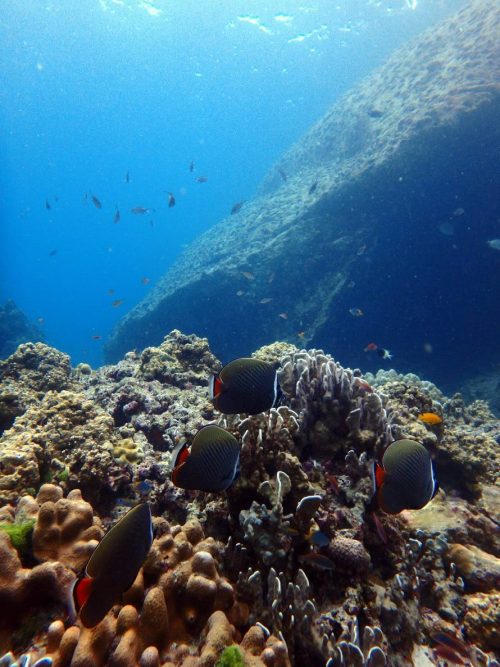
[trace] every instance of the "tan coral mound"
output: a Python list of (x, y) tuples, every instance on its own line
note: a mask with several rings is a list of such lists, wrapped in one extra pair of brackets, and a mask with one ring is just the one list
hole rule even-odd
[(2, 473), (0, 480), (0, 501), (8, 502), (16, 500), (20, 493), (32, 491), (39, 486), (43, 478), (50, 475), (67, 479), (67, 485), (80, 486), (87, 498), (98, 500), (103, 492), (110, 492), (118, 485), (123, 475), (123, 467), (117, 464), (113, 456), (113, 448), (120, 440), (114, 431), (113, 418), (86, 398), (83, 394), (65, 390), (60, 392), (49, 391), (39, 405), (30, 407), (0, 439), (0, 466)]

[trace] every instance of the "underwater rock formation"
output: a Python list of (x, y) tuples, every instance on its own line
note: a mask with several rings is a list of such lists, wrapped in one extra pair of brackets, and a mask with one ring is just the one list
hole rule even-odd
[[(399, 366), (435, 373), (452, 367), (462, 374), (494, 359), (497, 348), (495, 321), (500, 285), (490, 278), (496, 273), (498, 257), (486, 252), (486, 239), (494, 233), (497, 216), (494, 174), (498, 172), (500, 89), (498, 82), (499, 59), (497, 28), (500, 18), (500, 7), (489, 0), (474, 0), (450, 18), (400, 48), (382, 66), (335, 103), (325, 116), (294, 146), (284, 154), (265, 179), (258, 197), (195, 241), (147, 297), (118, 323), (105, 347), (107, 360), (116, 362), (128, 349), (160, 344), (165, 331), (174, 326), (209, 338), (216, 354), (226, 362), (276, 338), (335, 351), (336, 357), (362, 366), (366, 331), (348, 312), (353, 305), (362, 307), (366, 322), (377, 313), (377, 338), (392, 348), (396, 343)], [(471, 330), (482, 342), (480, 355), (469, 355)], [(438, 230), (445, 221), (457, 228), (452, 242)], [(434, 355), (421, 352), (431, 330)], [(475, 307), (464, 308), (463, 294)], [(435, 328), (436, 321), (448, 323)]]
[(0, 306), (0, 358), (4, 358), (13, 353), (20, 344), (27, 342), (40, 342), (44, 340), (43, 333), (35, 324), (31, 323), (23, 312), (17, 308), (16, 304), (12, 300), (8, 300), (3, 306)]
[[(7, 665), (27, 654), (42, 667), (121, 665), (128, 667), (219, 667), (242, 664), (251, 667), (329, 667), (438, 665), (440, 642), (450, 639), (476, 667), (498, 666), (498, 607), (500, 576), (498, 461), (499, 423), (480, 400), (468, 405), (458, 394), (448, 399), (433, 383), (392, 371), (370, 376), (343, 367), (320, 349), (300, 350), (277, 342), (254, 353), (276, 364), (283, 392), (280, 405), (258, 415), (219, 416), (208, 399), (207, 377), (221, 366), (204, 339), (175, 330), (156, 348), (129, 353), (118, 364), (100, 369), (69, 369), (67, 357), (43, 345), (20, 348), (4, 365), (13, 392), (30, 399), (0, 440), (0, 645)], [(153, 515), (154, 538), (150, 553), (131, 587), (95, 628), (87, 629), (68, 615), (68, 589), (109, 526), (137, 501), (149, 501)], [(424, 509), (391, 515), (374, 510), (371, 470), (389, 443), (406, 436), (420, 440), (432, 454), (442, 489)], [(241, 441), (240, 476), (224, 494), (184, 491), (173, 486), (169, 471), (171, 453), (181, 437), (190, 441), (200, 426), (216, 421)], [(439, 414), (443, 421), (433, 427), (418, 418), (423, 410)], [(38, 369), (45, 363), (52, 379), (44, 392)]]

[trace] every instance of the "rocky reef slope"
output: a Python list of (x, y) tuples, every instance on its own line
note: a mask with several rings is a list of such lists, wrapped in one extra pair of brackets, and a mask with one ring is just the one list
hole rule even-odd
[[(116, 361), (129, 349), (160, 343), (164, 331), (176, 327), (209, 337), (215, 353), (227, 360), (274, 339), (298, 342), (297, 334), (312, 346), (335, 349), (338, 356), (360, 365), (367, 334), (391, 348), (396, 344), (400, 367), (430, 372), (422, 350), (432, 331), (433, 368), (467, 367), (489, 362), (495, 348), (495, 328), (490, 326), (500, 295), (492, 275), (496, 274), (498, 257), (485, 243), (495, 235), (498, 177), (500, 90), (497, 73), (500, 66), (498, 31), (500, 6), (488, 0), (475, 0), (454, 16), (396, 51), (386, 64), (346, 94), (270, 171), (257, 198), (246, 204), (238, 214), (225, 219), (194, 243), (145, 299), (119, 322), (105, 348), (108, 361)], [(359, 305), (365, 312), (364, 327), (356, 327), (348, 308)], [(473, 345), (469, 332), (482, 339), (482, 357), (463, 353)]]
[[(283, 405), (256, 416), (219, 416), (208, 399), (207, 376), (221, 367), (205, 340), (173, 330), (158, 347), (127, 353), (119, 363), (95, 371), (83, 364), (72, 370), (67, 356), (42, 344), (25, 344), (0, 365), (0, 610), (0, 646), (7, 666), (24, 654), (39, 666), (208, 667), (234, 665), (253, 667), (419, 666), (439, 664), (440, 637), (454, 637), (461, 659), (479, 667), (498, 665), (500, 616), (499, 459), (500, 425), (481, 400), (467, 406), (459, 394), (449, 398), (430, 382), (391, 371), (363, 377), (358, 370), (346, 369), (320, 350), (300, 350), (284, 342), (261, 348), (254, 354), (276, 364), (283, 393)], [(155, 536), (151, 552), (132, 587), (96, 628), (87, 630), (67, 615), (68, 588), (109, 525), (138, 500), (148, 500), (153, 510)], [(397, 515), (373, 514), (371, 468), (387, 444), (400, 437), (416, 438), (431, 451), (442, 490), (426, 508)], [(173, 486), (169, 474), (171, 451), (180, 438), (191, 438), (200, 426), (215, 421), (231, 431), (241, 442), (241, 476), (224, 495), (184, 491)], [(417, 417), (431, 411), (441, 416), (443, 422), (432, 427)], [(311, 542), (310, 533), (320, 529), (327, 539), (321, 546)]]

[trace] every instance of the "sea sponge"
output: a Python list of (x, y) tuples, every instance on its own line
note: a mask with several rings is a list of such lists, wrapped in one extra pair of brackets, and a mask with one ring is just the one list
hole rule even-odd
[(370, 555), (361, 541), (339, 535), (332, 540), (328, 548), (328, 552), (334, 562), (346, 570), (350, 570), (359, 574), (367, 572), (370, 566), (371, 560)]

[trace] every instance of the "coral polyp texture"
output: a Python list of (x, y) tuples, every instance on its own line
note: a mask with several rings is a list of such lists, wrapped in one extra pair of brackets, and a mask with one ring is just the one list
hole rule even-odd
[[(217, 414), (208, 397), (208, 377), (222, 366), (211, 352), (207, 340), (173, 331), (159, 347), (127, 354), (118, 364), (89, 372), (69, 368), (67, 357), (43, 345), (24, 345), (1, 365), (20, 409), (0, 439), (0, 640), (5, 664), (28, 659), (62, 667), (115, 665), (180, 667), (243, 665), (258, 667), (373, 665), (438, 665), (441, 638), (449, 637), (473, 665), (492, 665), (499, 650), (498, 619), (500, 573), (498, 463), (499, 423), (480, 400), (467, 406), (458, 394), (448, 399), (434, 384), (392, 371), (364, 377), (358, 369), (350, 370), (321, 350), (301, 350), (278, 342), (254, 353), (276, 366), (282, 392), (280, 404), (257, 416)], [(132, 586), (95, 628), (84, 628), (70, 610), (70, 588), (107, 530), (130, 507), (141, 501), (151, 503), (154, 533), (152, 547)], [(419, 439), (430, 451), (442, 489), (424, 509), (387, 516), (373, 505), (372, 469), (388, 444), (399, 438)], [(224, 494), (178, 490), (170, 479), (171, 452), (184, 437), (188, 442), (202, 425), (215, 422), (230, 431), (241, 442), (240, 475)], [(425, 411), (443, 416), (435, 427), (418, 418)]]

